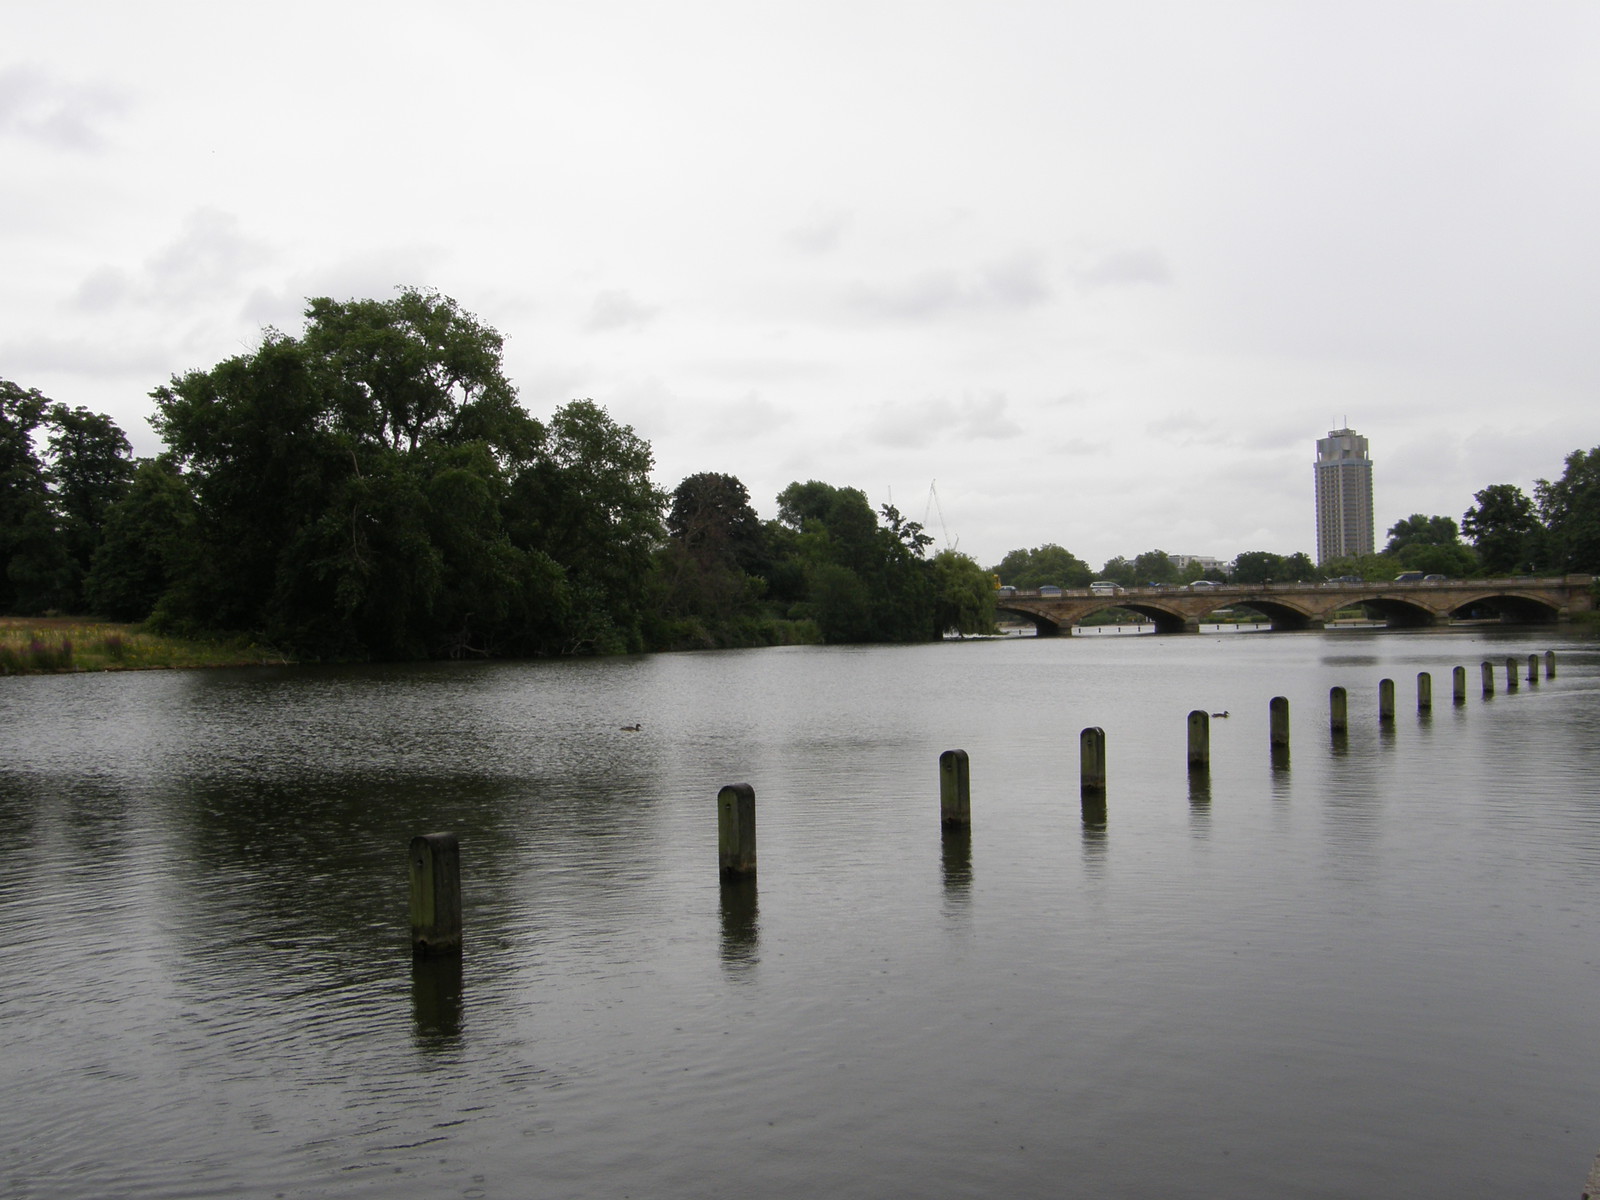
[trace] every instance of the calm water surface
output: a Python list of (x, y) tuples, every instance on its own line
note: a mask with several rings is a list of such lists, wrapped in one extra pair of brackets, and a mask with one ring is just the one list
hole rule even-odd
[[(1600, 1139), (1600, 645), (1568, 629), (1028, 639), (901, 648), (803, 648), (578, 662), (66, 676), (0, 679), (0, 912), (7, 981), (0, 993), (0, 1192), (13, 1197), (1145, 1197), (1576, 1197)], [(468, 945), (459, 966), (412, 963), (406, 936), (406, 842), (441, 829), (462, 839)], [(740, 780), (759, 796), (760, 882), (724, 889), (715, 870), (715, 791)], [(943, 839), (938, 825), (937, 756), (951, 746), (971, 752), (974, 823), (970, 839)], [(1076, 781), (1078, 730), (1103, 726), (1111, 762), (1107, 825), (1083, 824)], [(1215, 712), (1210, 786), (1193, 790), (1184, 765), (1183, 718), (1193, 707)], [(1558, 677), (1506, 692), (1504, 659), (1557, 649)], [(1275, 767), (1268, 756), (1268, 698), (1291, 699), (1293, 758)], [(1339, 745), (1327, 733), (1327, 690), (1349, 688), (1352, 733)], [(1379, 729), (1377, 684), (1397, 680), (1399, 720)], [(1415, 712), (1416, 672), (1433, 673), (1435, 710)], [(1449, 673), (1469, 667), (1469, 701), (1451, 705)], [(1497, 696), (1480, 697), (1478, 662), (1497, 661)]]

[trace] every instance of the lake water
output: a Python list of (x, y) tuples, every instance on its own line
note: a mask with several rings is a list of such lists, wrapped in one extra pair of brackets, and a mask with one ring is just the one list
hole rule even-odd
[[(1600, 1140), (1600, 644), (1584, 633), (1552, 629), (1015, 639), (896, 648), (797, 648), (566, 662), (83, 675), (0, 679), (0, 910), (6, 981), (0, 993), (0, 1192), (11, 1197), (1230, 1197), (1576, 1197)], [(467, 945), (459, 963), (413, 962), (408, 946), (406, 848), (411, 835), (446, 829), (461, 837)], [(753, 887), (722, 887), (716, 867), (715, 796), (730, 781), (756, 788), (761, 869)], [(940, 835), (937, 755), (957, 746), (971, 753), (973, 827), (969, 840)], [(1106, 729), (1110, 779), (1105, 827), (1084, 825), (1077, 785), (1078, 733)], [(1215, 711), (1210, 787), (1192, 791), (1183, 756), (1186, 712)], [(1506, 692), (1504, 659), (1557, 649), (1558, 676)], [(1268, 701), (1291, 700), (1293, 758), (1274, 767), (1268, 752)], [(1328, 687), (1349, 688), (1351, 732), (1342, 746), (1327, 733)], [(1399, 719), (1380, 730), (1376, 688), (1396, 679)], [(1416, 672), (1433, 673), (1435, 709), (1416, 713)], [(1469, 668), (1469, 700), (1451, 704), (1450, 668)], [(1495, 697), (1480, 697), (1478, 662), (1498, 662)]]

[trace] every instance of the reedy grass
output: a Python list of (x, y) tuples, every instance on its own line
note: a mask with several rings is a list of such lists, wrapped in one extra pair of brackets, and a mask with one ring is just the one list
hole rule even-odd
[(282, 663), (288, 660), (273, 650), (243, 641), (207, 641), (150, 633), (137, 626), (79, 618), (48, 617), (44, 618), (0, 617), (0, 675), (38, 674), (84, 671), (158, 669)]

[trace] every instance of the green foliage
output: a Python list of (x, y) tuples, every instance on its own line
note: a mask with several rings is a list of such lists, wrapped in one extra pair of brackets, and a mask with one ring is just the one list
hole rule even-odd
[(1477, 492), (1474, 497), (1475, 504), (1464, 513), (1461, 528), (1476, 549), (1483, 573), (1490, 575), (1518, 574), (1532, 570), (1539, 554), (1542, 530), (1534, 503), (1520, 488), (1510, 484), (1495, 484)]
[(965, 635), (993, 633), (995, 619), (995, 593), (990, 572), (985, 571), (974, 559), (953, 549), (946, 549), (935, 554), (931, 563), (935, 610), (934, 621), (939, 630)]
[(1459, 531), (1455, 521), (1447, 516), (1428, 516), (1418, 513), (1397, 522), (1388, 531), (1389, 541), (1383, 553), (1392, 556), (1399, 556), (1406, 548), (1416, 546), (1454, 546), (1459, 544)]
[(1557, 481), (1538, 480), (1535, 486), (1539, 512), (1546, 530), (1545, 563), (1560, 572), (1600, 573), (1600, 446), (1589, 451), (1575, 450), (1567, 456), (1562, 477)]
[(45, 467), (34, 449), (34, 434), (44, 423), (52, 402), (35, 389), (26, 389), (0, 378), (0, 611), (38, 613), (65, 602), (71, 594), (72, 562), (57, 531)]
[[(194, 500), (189, 570), (169, 582), (158, 604), (164, 620), (184, 627), (254, 631), (305, 656), (387, 658), (641, 649), (644, 609), (663, 498), (650, 482), (650, 447), (588, 400), (558, 409), (546, 428), (522, 410), (501, 370), (501, 337), (444, 296), (411, 288), (392, 301), (309, 301), (306, 333), (299, 340), (269, 330), (258, 351), (176, 379), (155, 393), (158, 427)], [(148, 580), (123, 553), (103, 571), (108, 598), (114, 574)]]
[(192, 535), (195, 519), (194, 500), (182, 478), (164, 460), (141, 460), (125, 495), (111, 505), (105, 517), (103, 539), (95, 551), (85, 585), (86, 600), (92, 611), (120, 621), (139, 621), (151, 614), (164, 594), (193, 571)]
[(1178, 575), (1178, 569), (1166, 552), (1159, 550), (1151, 550), (1139, 555), (1133, 560), (1132, 569), (1133, 576), (1139, 585), (1160, 584), (1167, 584), (1175, 581)]
[(1320, 572), (1304, 551), (1285, 556), (1266, 551), (1250, 551), (1239, 554), (1232, 565), (1229, 577), (1234, 583), (1255, 584), (1314, 581), (1323, 577), (1324, 572)]
[(1453, 544), (1430, 545), (1413, 543), (1404, 547), (1397, 556), (1401, 566), (1405, 571), (1444, 575), (1450, 578), (1464, 578), (1476, 574), (1479, 566), (1478, 558), (1471, 548), (1458, 542)]
[(1322, 572), (1328, 578), (1356, 577), (1364, 581), (1373, 582), (1392, 581), (1404, 568), (1398, 559), (1379, 554), (1335, 558), (1322, 566)]
[(1064, 587), (1086, 587), (1094, 578), (1087, 564), (1057, 544), (1047, 543), (1031, 550), (1019, 549), (1011, 551), (992, 569), (992, 573), (999, 575), (1002, 583), (1022, 589), (1033, 590), (1046, 585)]
[(773, 601), (786, 604), (789, 619), (814, 621), (827, 642), (906, 642), (932, 639), (942, 634), (933, 573), (925, 553), (932, 540), (919, 525), (888, 504), (875, 515), (861, 490), (812, 481), (791, 483), (778, 497), (779, 518), (767, 531), (773, 561), (768, 592)]

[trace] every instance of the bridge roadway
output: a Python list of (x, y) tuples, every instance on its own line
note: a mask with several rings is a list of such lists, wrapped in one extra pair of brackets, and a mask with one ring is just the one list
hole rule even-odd
[(1322, 629), (1337, 610), (1361, 604), (1392, 627), (1445, 626), (1475, 610), (1493, 612), (1505, 623), (1553, 623), (1593, 609), (1592, 575), (1434, 581), (1256, 585), (1224, 584), (1199, 590), (1177, 585), (1128, 588), (1111, 595), (1083, 589), (1063, 589), (1060, 594), (1042, 595), (1034, 591), (998, 595), (996, 610), (1025, 617), (1034, 623), (1039, 636), (1059, 636), (1094, 613), (1116, 606), (1151, 618), (1158, 633), (1197, 632), (1202, 619), (1217, 609), (1242, 605), (1258, 610), (1270, 620), (1273, 630)]

